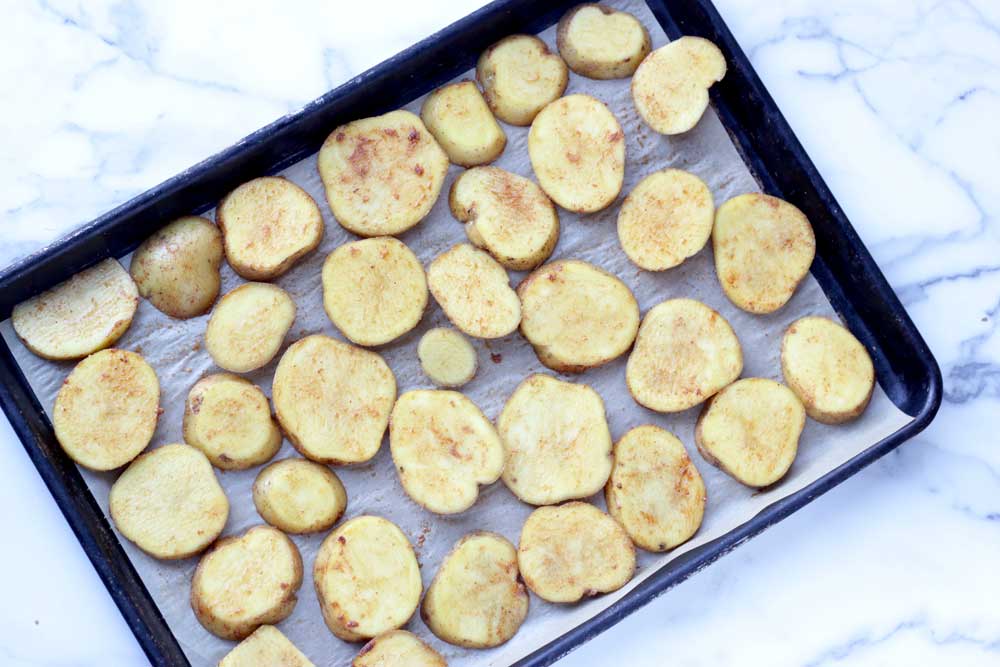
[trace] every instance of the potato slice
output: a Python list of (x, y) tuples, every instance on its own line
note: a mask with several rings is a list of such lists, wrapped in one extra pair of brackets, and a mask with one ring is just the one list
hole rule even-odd
[(371, 346), (382, 345), (398, 338), (411, 330), (419, 323), (428, 303), (428, 289), (423, 266), (411, 250), (403, 243), (392, 237), (378, 237), (344, 244), (333, 251), (324, 263), (322, 274), (324, 307), (330, 319), (347, 338), (358, 345)]
[(75, 462), (91, 470), (102, 471), (115, 469), (133, 460), (150, 442), (158, 421), (160, 389), (156, 373), (139, 354), (123, 350), (110, 349), (100, 351), (79, 362), (64, 382), (56, 397), (53, 410), (53, 425), (56, 437), (64, 450)]
[(875, 376), (872, 360), (864, 346), (845, 328), (837, 323), (823, 317), (804, 317), (793, 323), (787, 330), (782, 341), (781, 356), (784, 379), (801, 401), (808, 415), (817, 421), (828, 424), (838, 424), (858, 418), (868, 405), (874, 388)]
[(568, 210), (580, 213), (590, 213), (604, 209), (612, 203), (621, 191), (624, 177), (625, 151), (624, 133), (616, 118), (604, 103), (588, 95), (574, 94), (559, 99), (546, 106), (537, 116), (531, 126), (528, 139), (529, 157), (540, 186), (555, 203)]
[(458, 329), (473, 337), (489, 339), (500, 338), (514, 332), (521, 320), (521, 307), (517, 294), (510, 286), (507, 271), (487, 253), (463, 242), (454, 246), (434, 259), (428, 268), (427, 276), (430, 291), (449, 319)]
[(562, 381), (547, 375), (534, 374), (523, 380), (507, 401), (498, 419), (498, 430), (508, 459), (501, 478), (511, 491), (523, 501), (535, 505), (552, 504), (593, 495), (606, 484), (612, 468), (612, 442), (606, 418), (604, 403), (599, 394), (589, 386)]
[(425, 332), (418, 345), (418, 355), (423, 372), (438, 386), (452, 388), (461, 386), (471, 381), (477, 372), (478, 364), (476, 351), (470, 342), (458, 331), (447, 328), (435, 328)]
[(661, 412), (680, 412), (701, 403), (738, 378), (744, 367), (741, 346), (731, 326), (720, 314), (702, 303), (689, 299), (670, 299), (652, 308), (646, 315), (639, 329), (635, 345), (626, 365), (626, 383), (634, 399), (643, 406)]
[(382, 634), (368, 642), (361, 650), (352, 662), (352, 667), (447, 667), (447, 663), (441, 655), (415, 635), (405, 630), (394, 630)]
[(324, 223), (318, 206), (309, 194), (297, 185), (282, 177), (261, 177), (243, 184), (227, 195), (219, 204), (216, 211), (216, 220), (222, 232), (227, 260), (236, 273), (248, 280), (271, 280), (285, 273), (300, 259), (318, 246), (324, 234)]
[(371, 459), (379, 450), (396, 394), (396, 382), (393, 373), (380, 355), (321, 335), (311, 335), (291, 345), (279, 361), (272, 385), (272, 395), (277, 417), (288, 438), (302, 455), (319, 463), (346, 464), (360, 463)]
[(217, 667), (316, 667), (279, 629), (269, 625), (262, 625), (234, 648), (219, 663)]
[(517, 289), (522, 305), (521, 333), (532, 344), (540, 361), (548, 367), (561, 372), (582, 372), (609, 362), (627, 351), (635, 339), (640, 319), (638, 304), (628, 287), (616, 277), (586, 262), (575, 260), (560, 260), (540, 267), (526, 278)]
[(536, 37), (528, 35), (512, 35), (501, 40), (487, 49), (477, 61), (476, 77), (483, 88), (485, 100), (498, 119), (515, 126), (528, 126), (544, 106), (563, 95), (568, 83), (568, 71), (566, 65), (558, 55), (551, 53), (545, 43)]
[(130, 326), (138, 304), (138, 291), (130, 276), (115, 259), (107, 259), (77, 274), (49, 290), (16, 305), (11, 313), (11, 322), (15, 332), (27, 348), (37, 356), (53, 360), (76, 360), (108, 347), (120, 338)]
[(362, 641), (401, 627), (407, 623), (417, 608), (422, 590), (420, 570), (412, 546), (402, 531), (390, 521), (377, 516), (360, 516), (347, 521), (331, 533), (322, 543), (317, 553), (314, 568), (314, 583), (325, 622), (334, 635), (346, 641)]
[(630, 77), (651, 49), (651, 40), (648, 32), (639, 20), (631, 14), (598, 4), (586, 3), (570, 9), (557, 24), (557, 44), (559, 52), (570, 68), (579, 75), (595, 79), (616, 79)]
[(505, 133), (497, 122), (474, 81), (466, 80), (441, 87), (430, 94), (423, 103), (420, 116), (429, 131), (445, 151), (452, 163), (465, 167), (491, 163), (502, 153), (507, 141)]
[(681, 134), (695, 127), (707, 108), (709, 101), (708, 89), (715, 83), (722, 80), (726, 73), (727, 66), (724, 56), (715, 44), (701, 37), (684, 36), (650, 53), (636, 69), (631, 85), (632, 96), (636, 108), (643, 120), (656, 132), (667, 135)]
[(705, 459), (745, 485), (752, 487), (766, 487), (780, 480), (787, 472), (796, 457), (799, 438), (805, 423), (805, 411), (800, 401), (788, 387), (769, 379), (759, 378), (747, 378), (735, 382), (720, 392), (708, 403), (697, 421), (695, 436), (698, 448)]
[(214, 309), (207, 325), (204, 340), (206, 349), (216, 364), (223, 369), (238, 373), (250, 372), (266, 365), (275, 357), (295, 319), (296, 305), (289, 294), (277, 286), (265, 283), (246, 283), (229, 292), (222, 297)]
[(727, 201), (717, 211), (712, 235), (716, 272), (724, 292), (736, 306), (751, 313), (762, 314), (774, 312), (786, 304), (809, 271), (815, 255), (816, 242), (811, 223), (798, 208), (780, 199), (762, 194), (744, 194)]
[(570, 502), (563, 505), (537, 508), (528, 518), (522, 529), (518, 553), (518, 564), (525, 583), (538, 596), (548, 601), (558, 603), (571, 603), (589, 597), (618, 590), (632, 578), (636, 564), (635, 550), (629, 536), (618, 522), (594, 506), (584, 502)]
[(531, 180), (496, 167), (479, 167), (462, 172), (451, 188), (449, 201), (452, 214), (465, 225), (467, 236), (473, 244), (488, 251), (499, 262), (508, 269), (519, 271), (532, 269), (547, 259), (554, 249), (559, 237), (559, 220), (554, 206), (541, 189)]
[(318, 166), (330, 207), (337, 221), (347, 230), (364, 237), (400, 234), (416, 225), (427, 215), (438, 198), (449, 164), (447, 155), (417, 116), (408, 111), (398, 110), (380, 116), (358, 120), (339, 127), (325, 141), (318, 155)]
[(182, 559), (195, 555), (209, 546), (222, 532), (229, 514), (229, 503), (206, 456), (196, 449), (184, 444), (172, 444), (160, 447), (135, 459), (114, 483), (110, 490), (109, 513), (119, 531), (146, 553), (159, 559)]
[(289, 616), (297, 603), (297, 593), (302, 584), (303, 566), (298, 549), (292, 541), (281, 532), (269, 526), (259, 525), (251, 528), (239, 537), (229, 537), (219, 540), (213, 548), (202, 557), (193, 576), (191, 594), (191, 605), (196, 617), (205, 629), (222, 639), (243, 640), (262, 625), (276, 624)]
[(696, 533), (702, 521), (707, 497), (704, 482), (680, 441), (671, 433), (657, 426), (645, 425), (631, 429), (616, 443), (614, 451), (614, 466), (605, 491), (608, 512), (623, 526), (636, 545), (648, 551), (661, 552), (669, 550), (687, 541)]
[(259, 514), (270, 524), (287, 533), (302, 534), (328, 530), (341, 517), (347, 506), (347, 494), (339, 478), (325, 466), (302, 459), (289, 458), (270, 464), (259, 473), (252, 487), (253, 502)]

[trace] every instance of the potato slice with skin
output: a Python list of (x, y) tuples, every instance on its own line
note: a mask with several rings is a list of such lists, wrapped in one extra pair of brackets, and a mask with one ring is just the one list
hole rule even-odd
[(279, 629), (269, 625), (262, 625), (230, 651), (219, 663), (218, 667), (316, 667)]
[(651, 49), (651, 40), (648, 32), (639, 20), (629, 13), (598, 4), (586, 3), (570, 9), (557, 24), (557, 44), (559, 52), (570, 68), (579, 75), (595, 79), (616, 79), (630, 77)]
[(229, 513), (229, 503), (207, 458), (199, 450), (184, 444), (170, 444), (158, 448), (135, 459), (110, 488), (109, 513), (119, 531), (146, 553), (159, 559), (182, 559), (195, 555), (209, 546), (223, 530)]
[(445, 151), (452, 163), (465, 167), (491, 163), (502, 153), (506, 145), (506, 135), (496, 120), (475, 83), (467, 80), (447, 85), (437, 89), (425, 99), (420, 116), (426, 127)]
[(115, 259), (107, 259), (78, 273), (56, 286), (15, 306), (11, 315), (11, 322), (15, 332), (27, 348), (37, 356), (52, 360), (76, 360), (108, 347), (116, 342), (130, 326), (139, 301), (136, 285), (128, 274)]
[(527, 586), (538, 596), (550, 602), (561, 603), (572, 603), (588, 597), (617, 590), (626, 584), (633, 576), (636, 564), (635, 550), (628, 535), (619, 523), (594, 506), (584, 502), (570, 502), (562, 505), (538, 508), (528, 517), (522, 529), (518, 551), (518, 566)]
[(246, 283), (224, 295), (214, 309), (207, 325), (204, 340), (206, 348), (215, 363), (223, 369), (238, 373), (250, 372), (266, 365), (275, 357), (295, 319), (296, 305), (289, 294), (277, 286), (265, 283)]
[(434, 259), (428, 268), (427, 276), (430, 291), (448, 318), (458, 329), (473, 337), (489, 339), (500, 338), (514, 332), (521, 320), (521, 306), (516, 292), (511, 288), (506, 270), (487, 253), (465, 243), (454, 246)]
[(528, 126), (542, 108), (562, 95), (568, 83), (568, 70), (561, 57), (550, 52), (546, 44), (536, 37), (529, 35), (511, 35), (490, 46), (482, 55), (477, 62), (476, 77), (483, 88), (485, 100), (497, 118), (513, 126)]
[(441, 655), (415, 635), (405, 630), (394, 630), (382, 634), (368, 642), (360, 651), (352, 663), (352, 667), (447, 667), (447, 663)]
[(447, 328), (435, 328), (425, 332), (418, 345), (418, 356), (423, 370), (430, 380), (439, 386), (452, 388), (461, 386), (472, 380), (477, 371), (478, 363), (476, 350), (468, 340), (458, 331)]
[(347, 506), (347, 495), (343, 485), (334, 472), (322, 465), (302, 459), (290, 458), (274, 462), (261, 470), (254, 482), (252, 489), (253, 502), (259, 514), (270, 524), (287, 533), (302, 534), (328, 530), (341, 517)]

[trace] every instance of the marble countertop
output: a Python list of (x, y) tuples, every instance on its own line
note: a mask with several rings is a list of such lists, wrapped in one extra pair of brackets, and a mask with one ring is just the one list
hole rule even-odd
[[(635, 666), (671, 665), (1000, 665), (1000, 436), (998, 432), (1000, 365), (1000, 2), (988, 0), (790, 0), (772, 3), (716, 0), (717, 6), (933, 349), (945, 377), (944, 406), (928, 431), (560, 661), (561, 667), (617, 663)], [(474, 9), (478, 0), (426, 0), (418, 4), (381, 0), (360, 3), (198, 2), (23, 0), (6, 5), (0, 28), (0, 208), (0, 265), (8, 264), (302, 104)], [(0, 562), (0, 586), (8, 596), (0, 608), (0, 664), (13, 666), (126, 666), (148, 664), (7, 423), (0, 417), (0, 440), (6, 452), (0, 474), (0, 500), (7, 530)]]

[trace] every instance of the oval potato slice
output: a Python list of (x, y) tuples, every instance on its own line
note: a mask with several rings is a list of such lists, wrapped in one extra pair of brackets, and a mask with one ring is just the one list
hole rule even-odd
[(454, 246), (434, 259), (428, 268), (427, 277), (430, 291), (450, 321), (459, 329), (470, 336), (488, 339), (500, 338), (514, 332), (521, 320), (521, 308), (517, 293), (511, 288), (506, 270), (487, 253), (463, 242)]
[(447, 663), (441, 655), (415, 635), (405, 630), (394, 630), (382, 634), (365, 644), (353, 661), (351, 667), (447, 667)]
[(487, 49), (478, 60), (475, 76), (483, 88), (485, 100), (497, 118), (513, 126), (528, 126), (543, 107), (562, 95), (568, 83), (568, 71), (566, 65), (559, 56), (550, 52), (546, 44), (536, 37), (529, 35), (512, 35), (501, 40)]
[(279, 629), (269, 625), (262, 625), (234, 648), (219, 662), (218, 667), (316, 667)]
[(332, 527), (345, 511), (348, 499), (343, 485), (334, 472), (322, 465), (302, 459), (289, 458), (272, 463), (261, 470), (254, 482), (252, 489), (253, 502), (258, 512), (265, 521), (286, 533), (301, 534), (322, 531)]
[(223, 369), (238, 373), (250, 372), (266, 365), (275, 357), (295, 319), (296, 306), (290, 295), (279, 287), (265, 283), (246, 283), (225, 294), (214, 308), (207, 325), (204, 340), (206, 349), (216, 364)]
[(445, 151), (453, 164), (468, 167), (493, 162), (503, 151), (507, 141), (505, 133), (497, 122), (475, 83), (471, 81), (462, 81), (438, 88), (425, 99), (420, 116), (429, 131)]
[(586, 3), (570, 9), (559, 22), (557, 28), (557, 46), (560, 54), (573, 71), (582, 76), (594, 79), (616, 79), (630, 77), (651, 49), (651, 40), (648, 32), (639, 20), (629, 13), (598, 4)]
[(450, 388), (462, 386), (472, 380), (477, 371), (478, 363), (476, 351), (470, 342), (459, 332), (449, 328), (435, 328), (425, 332), (418, 345), (418, 357), (423, 371), (436, 385)]

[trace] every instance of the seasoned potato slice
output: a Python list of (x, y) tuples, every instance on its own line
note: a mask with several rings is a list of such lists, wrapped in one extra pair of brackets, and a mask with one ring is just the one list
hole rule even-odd
[(461, 81), (437, 89), (427, 97), (422, 107), (420, 116), (429, 131), (445, 151), (452, 163), (466, 167), (490, 163), (502, 153), (506, 144), (506, 136), (490, 110), (476, 84), (471, 81)]
[(316, 667), (279, 629), (269, 625), (262, 625), (234, 648), (220, 661), (218, 667)]
[(418, 355), (423, 371), (433, 383), (443, 387), (459, 387), (471, 381), (476, 374), (478, 363), (476, 351), (470, 342), (459, 332), (449, 328), (435, 328), (425, 332), (418, 345)]
[(343, 523), (324, 540), (317, 553), (314, 568), (314, 583), (325, 622), (336, 636), (346, 641), (362, 641), (401, 627), (407, 623), (417, 608), (422, 590), (421, 576), (413, 548), (401, 530), (389, 520), (375, 516), (360, 516)]
[(107, 259), (77, 274), (49, 290), (16, 305), (12, 311), (11, 320), (15, 332), (29, 350), (40, 357), (53, 360), (76, 360), (110, 346), (121, 337), (130, 326), (138, 304), (138, 291), (130, 276), (115, 259)]
[(615, 116), (602, 102), (588, 95), (574, 94), (559, 99), (545, 107), (532, 123), (528, 139), (529, 157), (540, 186), (555, 203), (568, 210), (580, 213), (590, 213), (604, 209), (612, 203), (621, 191), (624, 177), (625, 151), (624, 133)]
[(712, 235), (716, 272), (724, 292), (736, 306), (751, 313), (764, 314), (778, 310), (791, 298), (800, 282), (806, 277), (815, 255), (815, 236), (810, 222), (798, 208), (780, 199), (762, 194), (744, 194), (727, 201), (717, 211)]
[(367, 461), (378, 452), (396, 396), (395, 376), (380, 355), (321, 335), (311, 335), (291, 345), (279, 361), (272, 385), (272, 396), (277, 416), (289, 440), (304, 456), (320, 463), (349, 464)]
[(227, 260), (235, 272), (248, 280), (271, 280), (285, 273), (295, 262), (318, 246), (324, 234), (324, 225), (318, 205), (307, 192), (287, 179), (279, 177), (261, 177), (239, 186), (222, 200), (216, 209), (216, 220), (222, 232)]
[(518, 271), (532, 269), (549, 257), (558, 241), (560, 226), (555, 207), (541, 189), (531, 180), (496, 167), (479, 167), (466, 171), (457, 178), (452, 187), (449, 200), (452, 213), (458, 220), (466, 223), (466, 233), (472, 243), (486, 250), (506, 268)]
[(53, 410), (53, 425), (56, 437), (64, 450), (77, 463), (92, 470), (102, 471), (115, 469), (131, 461), (148, 445), (156, 428), (159, 412), (159, 383), (153, 368), (138, 354), (118, 349), (101, 350), (78, 363), (64, 382), (57, 395)]
[(491, 339), (503, 337), (513, 332), (521, 321), (521, 306), (516, 292), (510, 287), (507, 272), (488, 253), (464, 243), (456, 245), (433, 260), (428, 269), (427, 275), (430, 291), (449, 319), (458, 329), (473, 337)]
[(828, 424), (842, 423), (859, 417), (868, 405), (874, 388), (875, 377), (873, 363), (866, 349), (846, 328), (828, 319), (820, 317), (805, 317), (796, 321), (787, 329), (782, 342), (781, 354), (783, 374), (786, 382), (802, 402), (808, 415), (818, 421)]
[(705, 459), (749, 487), (765, 487), (778, 481), (786, 474), (797, 454), (799, 438), (805, 424), (805, 411), (800, 401), (790, 389), (780, 383), (765, 378), (748, 378), (733, 383), (720, 392), (708, 403), (697, 421), (695, 435), (698, 448)]
[(481, 56), (477, 64), (476, 77), (483, 88), (485, 100), (498, 119), (515, 126), (528, 126), (544, 106), (562, 95), (568, 83), (568, 71), (566, 65), (558, 55), (551, 53), (545, 43), (536, 37), (528, 35), (512, 35), (501, 40), (487, 49)]
[(334, 250), (324, 263), (322, 274), (324, 307), (330, 319), (347, 338), (358, 345), (372, 346), (385, 344), (412, 330), (420, 321), (428, 301), (428, 289), (423, 266), (411, 250), (403, 243), (392, 237), (378, 237), (347, 243)]
[(616, 277), (586, 262), (575, 260), (560, 260), (541, 267), (528, 276), (517, 288), (522, 306), (521, 332), (532, 345), (540, 361), (548, 367), (561, 372), (579, 372), (608, 363), (627, 351), (635, 339), (640, 319), (638, 304), (628, 287)]
[(279, 287), (265, 283), (246, 283), (224, 295), (214, 309), (206, 327), (205, 346), (216, 365), (226, 370), (239, 373), (249, 372), (267, 365), (277, 353), (295, 318), (296, 306), (290, 295)]
[(632, 578), (636, 563), (635, 551), (629, 536), (618, 522), (594, 506), (584, 502), (570, 502), (563, 505), (537, 508), (528, 518), (522, 529), (518, 553), (518, 564), (525, 583), (536, 595), (550, 602), (563, 603), (577, 602), (583, 598), (618, 590)]
[(699, 404), (738, 378), (743, 366), (741, 346), (731, 326), (720, 314), (700, 302), (689, 299), (670, 299), (656, 306), (647, 313), (639, 329), (635, 345), (626, 365), (626, 381), (630, 392), (637, 402), (650, 409), (662, 412), (679, 412)]
[(567, 500), (588, 497), (601, 489), (610, 475), (612, 444), (603, 401), (598, 393), (588, 385), (565, 382), (546, 375), (534, 374), (523, 380), (507, 401), (498, 419), (498, 430), (506, 452), (507, 462), (502, 475), (503, 481), (516, 496), (525, 502), (536, 505), (553, 504)]
[(110, 489), (109, 513), (119, 531), (149, 555), (162, 559), (181, 559), (195, 555), (209, 546), (223, 530), (229, 513), (229, 503), (207, 458), (199, 450), (184, 444), (171, 444), (158, 448), (135, 459), (114, 483)]
[(632, 96), (637, 110), (645, 122), (655, 131), (667, 135), (681, 134), (695, 127), (707, 108), (709, 101), (708, 90), (715, 83), (722, 80), (727, 70), (725, 58), (717, 46), (708, 40), (698, 37), (684, 36), (650, 53), (636, 69), (631, 85)]
[(583, 76), (595, 79), (614, 79), (630, 77), (651, 49), (651, 40), (648, 32), (639, 20), (631, 14), (598, 4), (586, 3), (570, 9), (559, 22), (557, 29), (557, 46), (560, 54), (573, 71)]
[(447, 662), (440, 654), (413, 634), (404, 630), (394, 630), (382, 634), (373, 639), (363, 647), (352, 663), (352, 667), (447, 667)]
[(267, 466), (259, 473), (253, 485), (253, 500), (259, 514), (270, 524), (287, 533), (300, 534), (326, 530), (333, 526), (347, 508), (347, 494), (339, 478), (325, 466), (305, 460), (290, 458), (275, 462)]
[(680, 441), (670, 432), (653, 425), (645, 425), (630, 429), (615, 445), (613, 470), (605, 490), (608, 512), (621, 524), (637, 546), (649, 551), (660, 552), (669, 550), (685, 542), (695, 534), (701, 524), (707, 499), (704, 482)]
[(293, 542), (281, 532), (269, 526), (260, 525), (251, 528), (239, 537), (229, 537), (219, 540), (213, 548), (202, 557), (193, 576), (191, 594), (191, 606), (197, 618), (206, 630), (224, 639), (242, 640), (262, 625), (278, 623), (289, 616), (297, 603), (297, 593), (302, 584), (303, 566), (299, 551)]
[(448, 168), (448, 157), (417, 116), (407, 111), (398, 110), (380, 116), (358, 120), (339, 127), (325, 141), (318, 155), (318, 166), (332, 212), (339, 223), (347, 230), (365, 237), (399, 234), (416, 225), (427, 215), (438, 197)]

